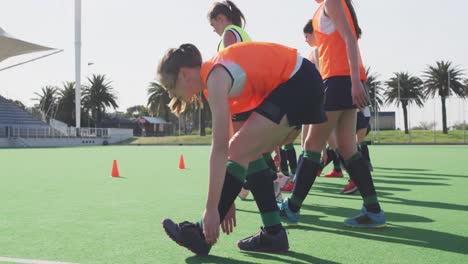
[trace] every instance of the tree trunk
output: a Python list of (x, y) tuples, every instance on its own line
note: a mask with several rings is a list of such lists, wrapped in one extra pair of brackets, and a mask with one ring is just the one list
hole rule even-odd
[(200, 109), (198, 108), (197, 110), (193, 112), (192, 121), (193, 119), (193, 125), (192, 129), (194, 130), (198, 130), (199, 128), (199, 121)]
[(202, 112), (201, 113), (200, 118), (200, 136), (206, 136), (206, 132), (205, 130), (206, 124), (205, 119), (206, 121), (206, 112), (204, 108), (199, 110)]
[(96, 115), (97, 115), (96, 118), (96, 122), (95, 127), (98, 127), (100, 125), (102, 117), (102, 113), (100, 108), (97, 108)]
[(403, 112), (404, 116), (404, 120), (405, 134), (409, 134), (408, 125), (408, 120), (407, 105), (403, 103), (402, 104)]
[(442, 120), (443, 130), (443, 134), (448, 134), (447, 122), (446, 107), (446, 99), (445, 97), (441, 97), (442, 111)]

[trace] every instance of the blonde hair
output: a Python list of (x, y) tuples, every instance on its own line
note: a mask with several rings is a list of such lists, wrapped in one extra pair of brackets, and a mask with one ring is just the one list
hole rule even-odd
[[(173, 48), (168, 50), (159, 63), (157, 73), (157, 77), (162, 86), (167, 90), (171, 99), (170, 103), (168, 105), (171, 111), (178, 116), (185, 111), (188, 103), (176, 97), (173, 94), (175, 87), (177, 77), (181, 68), (184, 67), (201, 67), (202, 61), (201, 55), (198, 49), (192, 44), (183, 44), (178, 48)], [(189, 102), (197, 101), (202, 108), (204, 106), (199, 95), (195, 95)]]

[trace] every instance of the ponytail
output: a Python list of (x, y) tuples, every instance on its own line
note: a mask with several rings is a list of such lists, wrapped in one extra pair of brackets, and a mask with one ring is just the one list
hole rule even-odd
[(245, 17), (238, 7), (231, 1), (227, 0), (228, 1), (218, 2), (214, 3), (212, 8), (208, 14), (208, 19), (211, 20), (216, 18), (219, 14), (225, 15), (228, 20), (229, 20), (235, 25), (239, 27), (244, 28), (246, 23)]
[(352, 3), (352, 0), (345, 0), (347, 6), (351, 14), (353, 23), (355, 28), (355, 32), (358, 39), (360, 39), (360, 38), (362, 34), (362, 30), (359, 25), (356, 13)]

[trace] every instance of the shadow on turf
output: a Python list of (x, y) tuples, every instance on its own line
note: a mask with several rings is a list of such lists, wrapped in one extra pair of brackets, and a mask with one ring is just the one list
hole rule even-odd
[(399, 225), (389, 224), (387, 228), (375, 229), (362, 229), (345, 227), (343, 223), (339, 222), (327, 221), (320, 220), (320, 221), (315, 222), (313, 226), (294, 226), (287, 228), (290, 229), (304, 230), (333, 233), (334, 234), (384, 242), (394, 243), (432, 249), (455, 253), (468, 254), (468, 250), (465, 245), (468, 243), (468, 237), (465, 237), (453, 234), (430, 230)]
[[(329, 261), (298, 252), (290, 251), (286, 253), (282, 254), (270, 254), (253, 252), (249, 252), (241, 251), (246, 255), (258, 259), (274, 261), (293, 264), (314, 263), (334, 264), (338, 262)], [(238, 260), (230, 258), (209, 255), (211, 256), (204, 256), (206, 257), (193, 256), (186, 259), (186, 263), (193, 264), (209, 263), (218, 264), (216, 263), (225, 264), (223, 263), (232, 264), (236, 264), (240, 263), (249, 264), (254, 264), (259, 262), (251, 262), (243, 260)], [(292, 260), (296, 258), (298, 260)]]
[(405, 174), (414, 175), (431, 176), (441, 177), (450, 178), (468, 178), (468, 175), (450, 174), (431, 173), (422, 173), (424, 174), (419, 173), (405, 172)]
[[(320, 190), (326, 192), (336, 193), (340, 193), (343, 188), (345, 187), (345, 183), (341, 184), (338, 183), (324, 182), (323, 181), (318, 183), (312, 187), (312, 190)], [(404, 192), (411, 191), (410, 189), (394, 187), (380, 186), (377, 187), (377, 188), (379, 192), (383, 190), (386, 191), (396, 192), (397, 191), (402, 191)]]
[[(381, 191), (382, 189), (385, 190), (385, 187), (378, 186), (377, 191), (379, 198), (382, 204), (388, 203), (397, 204), (402, 204), (407, 206), (426, 207), (447, 210), (463, 211), (464, 212), (468, 211), (468, 205), (454, 204), (441, 202), (427, 201), (421, 201), (405, 199), (400, 197), (394, 193)], [(339, 193), (339, 189), (328, 188), (326, 187), (314, 186), (312, 189), (312, 193), (307, 194), (310, 196), (318, 196), (330, 198), (342, 199), (357, 200), (361, 200), (360, 194), (348, 195), (344, 195)], [(335, 183), (328, 183), (327, 184), (332, 185)], [(315, 192), (319, 192), (318, 194)]]
[[(315, 224), (322, 220), (319, 219), (327, 216), (322, 216), (314, 215), (314, 212), (320, 212), (326, 215), (335, 216), (343, 218), (347, 218), (352, 217), (359, 214), (359, 210), (342, 207), (329, 206), (321, 205), (310, 205), (304, 204), (301, 209), (302, 213), (300, 217), (300, 222), (308, 224)], [(387, 222), (414, 222), (427, 223), (434, 222), (434, 220), (421, 216), (414, 215), (389, 212), (386, 212), (385, 215)], [(236, 208), (237, 211), (258, 214), (258, 212), (254, 211)], [(303, 214), (311, 212), (313, 214)]]
[[(309, 263), (316, 263), (331, 264), (335, 264), (339, 262), (330, 261), (322, 259), (309, 255), (304, 254), (298, 252), (290, 251), (284, 254), (269, 254), (253, 252), (243, 252), (244, 254), (252, 257), (255, 258), (272, 261), (282, 262), (284, 263), (303, 264), (304, 262)], [(301, 261), (296, 261), (289, 259), (291, 258), (295, 258), (296, 259)], [(287, 257), (285, 256), (290, 257), (290, 258), (284, 258), (282, 257)]]
[(208, 256), (193, 256), (186, 259), (186, 263), (191, 264), (211, 263), (216, 264), (225, 264), (223, 263), (232, 264), (256, 264), (256, 262), (243, 261), (230, 258), (229, 258), (210, 255)]
[(387, 167), (374, 167), (374, 169), (383, 170), (387, 170), (404, 171), (431, 171), (427, 169), (423, 169), (407, 168), (403, 168)]
[[(378, 167), (374, 167), (374, 169), (378, 170), (382, 170), (387, 172), (391, 172), (394, 171), (400, 173), (412, 175), (422, 176), (421, 179), (425, 179), (422, 177), (427, 176), (435, 176), (439, 177), (456, 178), (468, 178), (468, 175), (450, 174), (431, 173), (430, 170), (425, 169), (421, 169), (401, 168), (396, 168)], [(420, 171), (419, 172), (419, 173), (416, 172)]]

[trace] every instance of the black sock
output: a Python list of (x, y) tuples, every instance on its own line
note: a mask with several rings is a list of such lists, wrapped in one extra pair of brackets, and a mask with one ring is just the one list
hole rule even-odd
[(276, 173), (277, 169), (274, 161), (272, 157), (271, 158), (271, 153), (268, 152), (263, 154), (263, 158), (268, 166), (272, 171)]
[(267, 233), (272, 234), (277, 234), (282, 228), (279, 215), (279, 211), (274, 192), (273, 181), (271, 181), (272, 173), (265, 163), (263, 159), (259, 159), (259, 160), (252, 162), (248, 172), (248, 176), (250, 180), (251, 190), (252, 193), (259, 209), (264, 227)]
[(281, 171), (284, 175), (289, 176), (289, 171), (287, 161), (288, 163), (286, 151), (282, 149), (280, 149), (280, 156), (281, 160), (280, 163), (280, 167)]
[(333, 160), (333, 162), (334, 170), (338, 172), (341, 172), (342, 171), (341, 168), (340, 155), (337, 153), (336, 152)]
[[(304, 153), (304, 151), (301, 151), (303, 152), (299, 155), (298, 162), (298, 166), (300, 166), (301, 162), (302, 164)], [(297, 176), (296, 178), (296, 174), (295, 174), (293, 179), (292, 179), (295, 183)], [(297, 169), (296, 172), (297, 174)]]
[(219, 217), (220, 215), (220, 221), (223, 221), (224, 218), (235, 200), (241, 189), (245, 180), (245, 170), (242, 166), (237, 163), (232, 161), (228, 161), (227, 165), (227, 169), (222, 191), (218, 207)]
[(294, 212), (298, 212), (302, 204), (310, 190), (316, 178), (317, 173), (320, 168), (320, 161), (321, 153), (313, 152), (309, 151), (305, 151), (303, 159), (298, 168), (296, 182), (293, 191), (292, 195), (289, 199), (289, 208)]
[(362, 154), (366, 161), (370, 163), (371, 162), (370, 160), (370, 156), (368, 147), (366, 143), (365, 142), (361, 142), (363, 143), (360, 143), (360, 149)]
[(335, 154), (341, 165), (341, 167), (345, 168), (347, 170), (346, 164), (347, 164), (343, 157), (339, 152), (337, 149), (335, 152)]
[(378, 201), (376, 192), (368, 165), (364, 158), (362, 157), (361, 153), (358, 152), (352, 156), (352, 158), (346, 161), (348, 173), (349, 173), (350, 177), (354, 182), (358, 188), (364, 201), (364, 205), (369, 212), (376, 213), (380, 213), (381, 209)]
[(290, 170), (293, 175), (296, 173), (297, 167), (298, 166), (297, 155), (293, 144), (292, 143), (284, 146), (285, 147), (287, 159), (289, 164)]
[(326, 150), (327, 156), (327, 160), (326, 162), (322, 164), (322, 170), (329, 164), (336, 159), (336, 155), (335, 151), (328, 146), (327, 146)]

